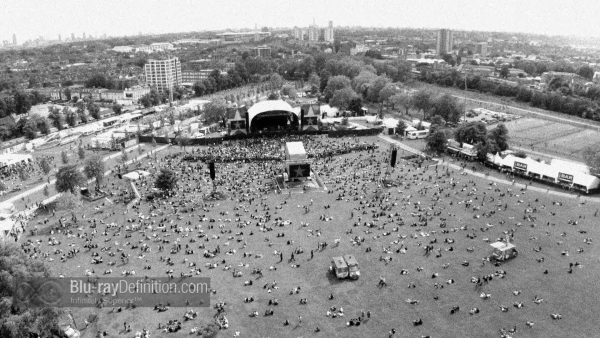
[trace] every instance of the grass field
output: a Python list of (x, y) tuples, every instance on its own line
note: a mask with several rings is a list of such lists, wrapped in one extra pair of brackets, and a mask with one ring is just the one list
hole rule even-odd
[(506, 123), (505, 124), (509, 131), (510, 141), (513, 145), (525, 148), (548, 153), (581, 161), (583, 160), (582, 154), (584, 149), (589, 146), (596, 146), (600, 144), (600, 131), (592, 130), (578, 127), (561, 123), (533, 118), (524, 118), (519, 120)]
[[(595, 242), (590, 245), (583, 243), (584, 238), (598, 239), (597, 217), (592, 216), (598, 205), (579, 204), (575, 199), (562, 199), (559, 207), (547, 196), (487, 185), (486, 181), (452, 172), (447, 177), (444, 170), (436, 174), (434, 167), (418, 169), (411, 164), (400, 164), (393, 174), (401, 186), (378, 191), (373, 179), (382, 167), (382, 152), (370, 157), (366, 151), (314, 162), (313, 166), (333, 194), (319, 190), (290, 195), (270, 193), (261, 197), (254, 192), (268, 176), (266, 169), (256, 164), (218, 165), (218, 172), (226, 178), (219, 187), (234, 199), (213, 203), (192, 213), (173, 213), (171, 207), (159, 206), (166, 213), (149, 219), (170, 224), (199, 226), (209, 239), (190, 244), (188, 240), (201, 234), (197, 229), (185, 237), (169, 231), (171, 241), (177, 236), (196, 250), (196, 255), (169, 254), (169, 243), (161, 254), (151, 239), (152, 231), (130, 233), (132, 238), (124, 238), (126, 231), (108, 230), (108, 236), (103, 235), (104, 226), (100, 226), (93, 242), (116, 250), (116, 242), (133, 257), (126, 266), (98, 249), (85, 250), (65, 263), (59, 263), (58, 255), (50, 254), (54, 261), (47, 261), (55, 275), (83, 276), (85, 269), (93, 268), (99, 277), (105, 269), (112, 268), (114, 277), (124, 270), (135, 270), (138, 276), (166, 277), (166, 270), (173, 269), (176, 276), (189, 270), (185, 257), (202, 268), (200, 276), (211, 277), (211, 286), (218, 291), (210, 303), (225, 301), (230, 328), (219, 335), (225, 337), (239, 331), (241, 337), (386, 337), (390, 328), (396, 328), (399, 337), (496, 337), (499, 329), (518, 327), (516, 337), (591, 337), (596, 335), (596, 314), (600, 309), (597, 301), (599, 272), (595, 268), (600, 253)], [(110, 309), (78, 309), (74, 314), (79, 324), (91, 313), (99, 314), (98, 326), (83, 331), (84, 337), (93, 337), (96, 330), (106, 331), (113, 337), (131, 337), (143, 328), (149, 329), (152, 337), (186, 337), (191, 328), (208, 324), (216, 311), (211, 308), (192, 308), (200, 313), (198, 319), (184, 323), (182, 332), (165, 334), (156, 329), (159, 323), (165, 324), (169, 319), (182, 319), (187, 308), (172, 308), (162, 313), (140, 307), (117, 314), (109, 313)], [(150, 216), (150, 206), (146, 201), (135, 211), (102, 200), (84, 206), (79, 217), (82, 230), (72, 229), (75, 234), (90, 231), (86, 220), (96, 219), (125, 226), (129, 217), (140, 223), (139, 215)], [(481, 264), (481, 258), (489, 254), (490, 248), (484, 238), (495, 240), (511, 229), (515, 231), (514, 242), (520, 251), (519, 257), (499, 267)], [(332, 256), (353, 253), (360, 263), (361, 278), (357, 280), (337, 280), (327, 273)], [(505, 279), (496, 278), (482, 289), (492, 297), (483, 301), (470, 281), (470, 277), (491, 274), (500, 269), (507, 271)], [(188, 180), (182, 165), (177, 164), (182, 187), (201, 185), (203, 192), (210, 190), (205, 170), (196, 171)], [(200, 203), (201, 192), (180, 193), (166, 202)], [(364, 310), (372, 313), (371, 319), (356, 328), (344, 324)], [(122, 243), (146, 242), (153, 248), (142, 260), (136, 257), (140, 252)], [(83, 246), (83, 239), (54, 234), (63, 244), (62, 249)], [(200, 244), (211, 250), (220, 245), (223, 253), (212, 259), (202, 258)], [(434, 249), (441, 249), (441, 257), (425, 256), (422, 248), (434, 239)], [(332, 318), (325, 315), (330, 306), (343, 307), (345, 317)], [(45, 252), (57, 249), (47, 245), (48, 235), (23, 238), (42, 241), (41, 250)], [(206, 268), (204, 264), (224, 261), (232, 265), (232, 270)], [(262, 223), (273, 226), (273, 231), (261, 232), (261, 221), (249, 215), (266, 217), (267, 210), (271, 216)], [(291, 267), (290, 253), (301, 246), (305, 253), (296, 256), (299, 267)], [(104, 256), (104, 264), (92, 265), (90, 254), (96, 251)], [(277, 280), (280, 289), (267, 293), (262, 285)], [(262, 268), (265, 277), (258, 279), (250, 274), (253, 268)], [(569, 262), (580, 262), (583, 267), (568, 274)], [(252, 204), (238, 200), (244, 193), (257, 198)], [(380, 274), (387, 278), (388, 287), (377, 288)], [(274, 226), (273, 219), (291, 220), (287, 226)], [(160, 256), (173, 258), (175, 265), (169, 266), (159, 260)], [(123, 321), (131, 324), (134, 332), (122, 333)], [(362, 245), (352, 245), (354, 235), (366, 238)], [(232, 278), (232, 271), (236, 267), (245, 273), (241, 278)], [(330, 246), (317, 253), (317, 243), (326, 241)], [(42, 214), (33, 223), (48, 217), (54, 226), (58, 219)], [(241, 229), (235, 221), (237, 217), (250, 223)], [(563, 320), (551, 320), (551, 313), (562, 313)], [(423, 326), (412, 326), (412, 319), (423, 319)], [(534, 295), (545, 300), (539, 306), (532, 302)], [(517, 300), (526, 304), (521, 310), (512, 306)], [(284, 252), (284, 260), (281, 264), (274, 251)], [(274, 309), (274, 316), (263, 317), (267, 308)], [(268, 300), (279, 299), (279, 306), (268, 306)], [(290, 295), (290, 290), (300, 285), (300, 294)], [(470, 316), (469, 309), (479, 307), (480, 313)], [(458, 314), (450, 315), (450, 308), (460, 306)], [(248, 316), (254, 309), (260, 313), (258, 319)], [(417, 306), (406, 303), (408, 298), (419, 300)], [(202, 216), (215, 219), (214, 223), (200, 221)], [(383, 256), (393, 257), (388, 264), (379, 260)], [(110, 179), (116, 189), (126, 185)], [(535, 221), (523, 220), (524, 214), (536, 217)], [(251, 295), (256, 300), (245, 304), (243, 299)], [(111, 268), (106, 263), (112, 259), (119, 263)], [(310, 236), (310, 231), (320, 230), (321, 236)], [(244, 286), (245, 280), (254, 280), (254, 286)], [(308, 305), (299, 305), (300, 298), (307, 298)], [(533, 328), (526, 328), (525, 321), (535, 322)], [(236, 249), (235, 255), (224, 254), (228, 249)], [(395, 251), (402, 246), (408, 250), (404, 254)], [(444, 285), (442, 289), (433, 288), (436, 281)], [(510, 308), (508, 312), (500, 311), (501, 304)], [(374, 222), (377, 227), (367, 227), (364, 222)], [(302, 326), (297, 326), (299, 314), (303, 317)], [(569, 225), (568, 220), (577, 220), (579, 225)], [(475, 239), (466, 238), (469, 233), (477, 234)], [(252, 258), (243, 258), (243, 252), (252, 254)], [(470, 200), (473, 206), (466, 208), (464, 202)], [(521, 290), (521, 295), (513, 296), (513, 290)], [(153, 266), (150, 271), (142, 269), (147, 264)], [(455, 279), (455, 284), (445, 284), (448, 279)], [(408, 283), (415, 283), (417, 288), (407, 288)], [(310, 206), (310, 211), (306, 214), (302, 206)], [(409, 274), (401, 275), (400, 269), (407, 269)], [(137, 186), (144, 195), (147, 187)], [(310, 250), (315, 250), (314, 259), (310, 259)], [(287, 318), (291, 326), (282, 325)], [(332, 218), (323, 222), (320, 216)], [(313, 332), (318, 325), (322, 332)], [(249, 267), (237, 267), (242, 262)]]

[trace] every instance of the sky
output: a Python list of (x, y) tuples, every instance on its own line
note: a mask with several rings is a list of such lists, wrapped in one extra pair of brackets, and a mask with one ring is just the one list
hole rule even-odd
[(112, 36), (137, 35), (140, 31), (145, 34), (227, 29), (253, 28), (256, 24), (260, 27), (306, 27), (313, 22), (322, 27), (332, 20), (335, 26), (442, 28), (458, 30), (518, 32), (554, 35), (600, 36), (600, 0), (592, 0), (390, 0), (172, 0), (5, 0), (0, 8), (0, 40), (12, 40), (12, 35), (17, 34), (18, 43), (41, 36), (47, 39), (57, 39), (59, 33), (64, 39), (74, 33), (78, 38), (84, 34), (96, 36), (105, 34)]

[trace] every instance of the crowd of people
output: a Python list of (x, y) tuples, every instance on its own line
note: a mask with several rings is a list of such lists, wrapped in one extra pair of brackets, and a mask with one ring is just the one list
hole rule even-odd
[(221, 145), (210, 146), (193, 153), (186, 158), (196, 161), (215, 162), (244, 162), (267, 161), (280, 161), (285, 158), (284, 147), (287, 142), (303, 142), (305, 149), (308, 158), (316, 159), (346, 154), (353, 152), (373, 149), (378, 146), (374, 143), (369, 143), (363, 142), (358, 138), (351, 138), (340, 141), (323, 136), (289, 135), (284, 137), (268, 138), (247, 139), (225, 142)]
[[(427, 335), (439, 336), (441, 328), (435, 325), (434, 317), (450, 314), (461, 320), (483, 316), (501, 316), (505, 312), (522, 310), (507, 304), (543, 299), (545, 306), (532, 305), (546, 316), (577, 311), (563, 305), (561, 296), (540, 290), (535, 294), (506, 292), (507, 286), (495, 280), (508, 280), (518, 289), (521, 282), (575, 275), (586, 265), (586, 246), (592, 245), (586, 220), (586, 209), (572, 210), (574, 202), (550, 201), (522, 190), (470, 178), (440, 165), (427, 166), (400, 160), (395, 168), (390, 168), (387, 148), (373, 139), (342, 138), (330, 139), (320, 136), (232, 141), (221, 146), (196, 148), (192, 153), (203, 161), (219, 161), (214, 187), (225, 194), (226, 200), (208, 201), (202, 199), (214, 188), (205, 163), (186, 161), (186, 153), (179, 152), (146, 159), (141, 167), (155, 174), (134, 182), (142, 197), (152, 194), (157, 170), (165, 167), (176, 172), (178, 188), (163, 198), (141, 199), (130, 210), (104, 199), (75, 220), (57, 222), (59, 215), (49, 216), (48, 225), (38, 218), (38, 227), (49, 226), (50, 232), (24, 238), (21, 245), (31, 258), (47, 262), (56, 275), (75, 274), (92, 277), (116, 270), (150, 276), (199, 276), (211, 278), (211, 302), (219, 307), (204, 308), (192, 299), (187, 308), (164, 307), (167, 318), (184, 317), (186, 321), (171, 320), (157, 327), (133, 322), (127, 329), (155, 333), (192, 329), (197, 331), (190, 310), (198, 311), (201, 317), (216, 308), (215, 321), (221, 328), (230, 327), (246, 336), (268, 335), (288, 327), (309, 331), (308, 336), (336, 336), (334, 318), (348, 316), (349, 320), (339, 321), (339, 326), (348, 326), (374, 337), (375, 332), (386, 333), (390, 328), (380, 328), (381, 323), (396, 323), (389, 336), (395, 337), (399, 326)], [(280, 170), (284, 143), (289, 141), (302, 141), (327, 190), (278, 192), (268, 184)], [(352, 292), (340, 291), (334, 275), (326, 275), (332, 256), (352, 252), (362, 264), (363, 273)], [(505, 238), (508, 233), (526, 254), (501, 269), (485, 261), (491, 241)], [(532, 330), (541, 316), (524, 311), (528, 316), (508, 317), (488, 325), (494, 327), (508, 322), (525, 330)], [(124, 189), (124, 182), (112, 176), (107, 183), (107, 189)], [(479, 281), (471, 296), (457, 297), (473, 280)], [(571, 215), (572, 221), (567, 228), (560, 223), (557, 213)], [(116, 315), (108, 314), (100, 318), (107, 323), (102, 330), (108, 330)], [(398, 300), (393, 311), (381, 308), (380, 302), (390, 302)], [(368, 301), (357, 302), (355, 295), (365, 293), (369, 294)], [(59, 245), (52, 245), (55, 240), (69, 245), (69, 253)], [(269, 321), (267, 326), (252, 326), (255, 320)], [(570, 262), (564, 251), (580, 256)], [(471, 310), (461, 317), (460, 307)], [(370, 324), (371, 317), (377, 318), (377, 325)], [(414, 316), (416, 308), (426, 309)], [(93, 261), (96, 269), (88, 269)]]

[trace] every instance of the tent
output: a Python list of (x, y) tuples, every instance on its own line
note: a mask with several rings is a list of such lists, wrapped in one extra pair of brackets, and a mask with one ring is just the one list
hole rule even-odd
[(288, 142), (287, 141), (285, 150), (286, 152), (286, 160), (297, 161), (307, 160), (306, 159), (307, 157), (305, 149), (302, 142)]
[(150, 175), (150, 173), (145, 171), (140, 170), (136, 171), (133, 171), (122, 176), (132, 181), (135, 181), (141, 178), (141, 177), (145, 177)]
[(31, 155), (27, 154), (1, 154), (0, 157), (0, 168), (7, 167), (17, 164), (30, 162), (34, 159)]
[(550, 163), (553, 166), (557, 168), (562, 171), (571, 172), (580, 172), (585, 174), (589, 174), (589, 167), (581, 163), (580, 163), (565, 161), (557, 159), (552, 159)]
[(572, 181), (574, 186), (577, 188), (582, 188), (586, 190), (587, 191), (591, 190), (596, 189), (598, 188), (600, 184), (600, 180), (598, 177), (582, 173), (575, 173), (572, 177)]
[(16, 211), (14, 204), (8, 202), (0, 203), (0, 239), (6, 239), (13, 228), (16, 222), (11, 218), (12, 214)]

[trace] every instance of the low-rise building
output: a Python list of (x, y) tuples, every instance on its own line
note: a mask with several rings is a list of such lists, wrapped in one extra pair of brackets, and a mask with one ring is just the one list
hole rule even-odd
[(257, 47), (251, 49), (251, 55), (260, 58), (266, 58), (271, 56), (271, 47), (269, 47), (265, 45), (261, 46), (257, 46)]

